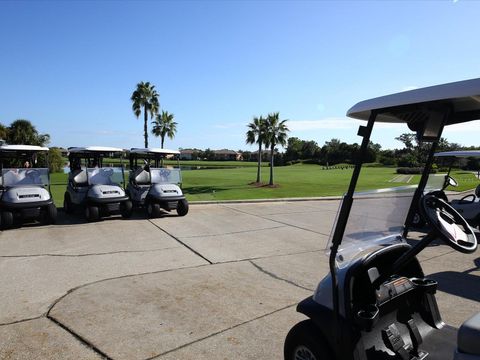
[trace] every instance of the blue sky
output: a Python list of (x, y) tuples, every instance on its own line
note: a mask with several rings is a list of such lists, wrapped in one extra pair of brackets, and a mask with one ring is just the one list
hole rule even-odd
[[(166, 140), (165, 147), (253, 149), (245, 144), (246, 125), (254, 116), (279, 111), (282, 119), (289, 119), (290, 135), (322, 143), (334, 137), (349, 142), (360, 141), (356, 136), (357, 123), (345, 117), (346, 110), (358, 101), (408, 89), (479, 77), (480, 57), (478, 17), (480, 2), (460, 1), (277, 1), (134, 1), (28, 1), (0, 2), (0, 122), (7, 125), (15, 119), (24, 118), (31, 120), (41, 132), (51, 134), (51, 146), (108, 145), (126, 147), (143, 146), (143, 120), (134, 118), (129, 97), (139, 81), (151, 81), (159, 90), (161, 108), (175, 114), (179, 132), (174, 140)], [(449, 140), (467, 145), (479, 145), (480, 123), (476, 122), (447, 130), (443, 133)], [(389, 148), (402, 146), (394, 138), (407, 128), (383, 127), (374, 140)], [(150, 136), (150, 146), (159, 146), (160, 140)]]

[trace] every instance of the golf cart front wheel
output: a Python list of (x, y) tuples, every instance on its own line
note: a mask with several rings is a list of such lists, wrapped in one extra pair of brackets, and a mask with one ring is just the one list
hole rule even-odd
[(328, 350), (322, 335), (315, 325), (311, 320), (305, 320), (295, 325), (289, 332), (286, 338), (284, 346), (284, 360), (333, 360), (333, 358)]
[(157, 203), (152, 202), (148, 202), (146, 206), (147, 217), (152, 218), (159, 217), (161, 212), (160, 207), (161, 206)]
[(56, 222), (57, 216), (57, 209), (54, 204), (48, 204), (43, 210), (43, 217), (42, 222), (45, 224), (53, 224)]
[(87, 221), (92, 222), (97, 221), (99, 218), (99, 208), (96, 206), (86, 206), (85, 211), (85, 216)]
[(2, 229), (6, 229), (10, 228), (13, 224), (13, 213), (10, 211), (2, 211), (1, 214), (1, 227)]
[(64, 196), (64, 200), (63, 207), (65, 213), (69, 214), (73, 212), (73, 208), (71, 200), (70, 195), (67, 191)]
[(177, 214), (180, 216), (184, 216), (188, 213), (189, 209), (189, 205), (187, 201), (188, 200), (182, 199), (184, 200), (179, 200), (177, 206)]
[(133, 208), (132, 202), (129, 200), (127, 200), (120, 204), (120, 206), (121, 216), (124, 218), (130, 218), (132, 214)]

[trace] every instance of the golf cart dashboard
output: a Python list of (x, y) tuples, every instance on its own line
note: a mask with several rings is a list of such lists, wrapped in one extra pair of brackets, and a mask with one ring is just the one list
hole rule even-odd
[(395, 277), (390, 280), (381, 284), (379, 289), (376, 292), (376, 301), (377, 305), (381, 305), (390, 301), (414, 289), (415, 287), (413, 281), (405, 277)]

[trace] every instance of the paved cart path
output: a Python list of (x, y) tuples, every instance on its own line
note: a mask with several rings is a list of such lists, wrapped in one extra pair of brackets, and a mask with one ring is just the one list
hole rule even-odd
[[(26, 227), (0, 232), (0, 359), (223, 359), (282, 359), (283, 340), (290, 327), (304, 317), (294, 311), (297, 302), (310, 295), (319, 281), (328, 271), (327, 258), (324, 252), (338, 207), (339, 201), (292, 202), (192, 205), (187, 217), (167, 216), (151, 220), (143, 219), (140, 212), (131, 220), (114, 218), (87, 225), (75, 218), (67, 218), (62, 213), (59, 225)], [(440, 281), (439, 302), (445, 320), (457, 326), (475, 310), (480, 311), (480, 293), (476, 290), (480, 274), (478, 252), (471, 255), (461, 254), (442, 244), (434, 244), (421, 254), (420, 258), (427, 272)]]

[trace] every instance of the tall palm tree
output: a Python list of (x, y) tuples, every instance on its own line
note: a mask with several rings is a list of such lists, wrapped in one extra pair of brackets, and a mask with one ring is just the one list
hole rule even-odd
[(153, 126), (152, 130), (152, 134), (157, 137), (161, 137), (161, 147), (163, 150), (165, 136), (171, 139), (173, 139), (177, 131), (176, 127), (177, 123), (173, 121), (174, 119), (174, 114), (171, 114), (163, 110), (161, 114), (156, 115), (156, 119), (152, 122)]
[(273, 185), (274, 150), (276, 145), (286, 146), (287, 141), (289, 129), (286, 125), (287, 120), (280, 120), (278, 112), (274, 113), (268, 114), (266, 121), (266, 129), (265, 146), (270, 148), (270, 178), (269, 185)]
[(150, 114), (150, 118), (152, 118), (158, 113), (159, 107), (159, 95), (155, 89), (155, 86), (150, 84), (149, 82), (145, 82), (141, 81), (143, 82), (138, 83), (136, 88), (131, 97), (132, 105), (132, 109), (134, 113), (137, 118), (139, 117), (143, 108), (144, 118), (144, 133), (145, 147), (148, 148), (148, 127), (147, 129), (148, 114)]
[(260, 180), (261, 174), (261, 158), (262, 146), (264, 142), (265, 134), (265, 122), (266, 124), (265, 118), (261, 117), (254, 117), (252, 122), (247, 125), (249, 129), (246, 134), (246, 144), (253, 144), (257, 143), (259, 147), (258, 148), (258, 159), (257, 174), (257, 178), (256, 182), (260, 184), (261, 178)]

